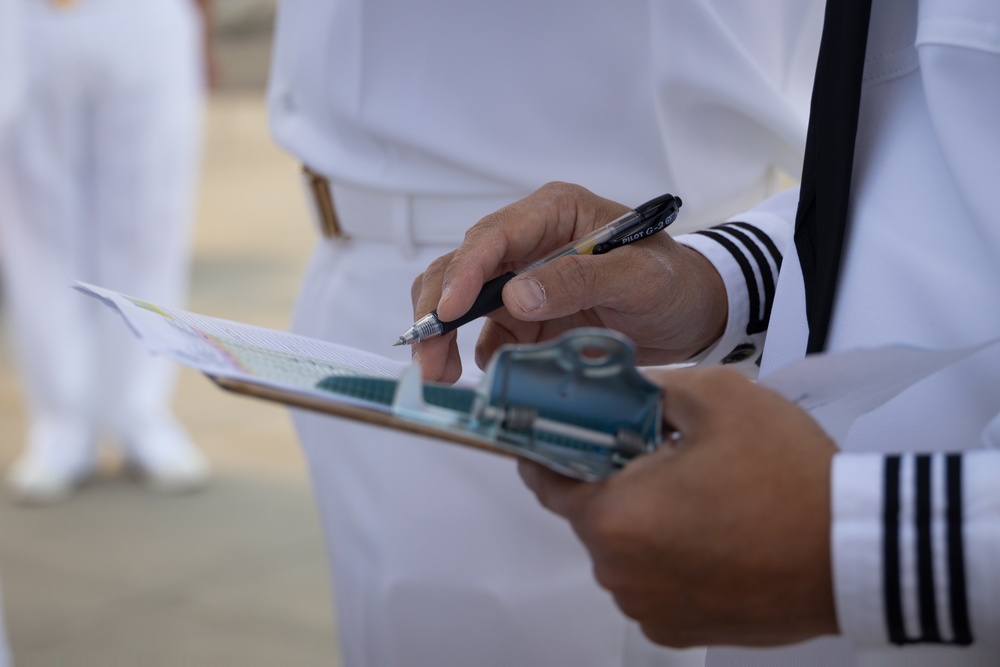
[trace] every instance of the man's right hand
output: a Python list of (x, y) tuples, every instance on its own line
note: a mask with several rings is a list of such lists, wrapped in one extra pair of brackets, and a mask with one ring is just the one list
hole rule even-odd
[[(476, 362), (481, 369), (500, 345), (533, 343), (549, 340), (570, 329), (589, 325), (619, 330), (636, 342), (638, 364), (657, 365), (683, 361), (709, 346), (723, 333), (728, 313), (727, 298), (721, 276), (703, 256), (661, 233), (645, 239), (602, 255), (566, 256), (510, 280), (503, 292), (504, 307), (490, 315), (476, 348)], [(414, 316), (419, 317), (435, 309), (443, 322), (456, 319), (468, 311), (485, 281), (506, 271), (517, 270), (621, 216), (629, 207), (602, 198), (579, 186), (552, 182), (523, 199), (487, 216), (469, 229), (460, 248), (435, 260), (413, 283)], [(454, 332), (413, 346), (426, 380), (454, 382), (462, 372)]]

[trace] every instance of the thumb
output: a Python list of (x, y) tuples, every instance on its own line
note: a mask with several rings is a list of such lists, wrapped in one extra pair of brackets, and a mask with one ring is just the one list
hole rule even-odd
[(611, 255), (587, 256), (567, 256), (543, 265), (512, 279), (503, 290), (505, 308), (518, 320), (539, 321), (565, 317), (594, 307), (605, 306), (624, 311), (632, 310), (629, 305), (655, 298), (657, 279), (655, 266), (651, 266), (646, 255), (631, 248), (622, 248)]

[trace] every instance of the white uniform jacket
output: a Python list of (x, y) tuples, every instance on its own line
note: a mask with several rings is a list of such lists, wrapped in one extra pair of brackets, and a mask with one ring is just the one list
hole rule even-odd
[[(771, 2), (766, 8), (739, 0), (648, 1), (514, 0), (495, 2), (368, 0), (285, 0), (280, 6), (269, 96), (270, 122), (275, 140), (313, 169), (337, 181), (383, 190), (434, 195), (523, 196), (546, 182), (560, 180), (581, 184), (616, 200), (638, 204), (670, 188), (685, 201), (676, 230), (723, 219), (760, 201), (768, 192), (774, 167), (796, 176), (800, 170), (812, 77), (822, 20), (822, 2)], [(474, 219), (456, 230), (457, 241)]]
[[(668, 191), (685, 201), (677, 231), (719, 222), (765, 198), (777, 169), (795, 174), (800, 166), (823, 8), (821, 0), (750, 3), (740, 0), (509, 0), (498, 2), (447, 0), (284, 0), (279, 6), (269, 98), (270, 123), (276, 142), (333, 183), (333, 202), (346, 236), (318, 242), (299, 297), (293, 330), (406, 360), (410, 351), (389, 346), (412, 321), (410, 290), (413, 279), (434, 259), (454, 248), (477, 219), (553, 180), (571, 181), (633, 206)], [(649, 644), (595, 583), (587, 554), (566, 524), (540, 507), (518, 478), (512, 462), (444, 444), (300, 412), (293, 417), (310, 469), (328, 544), (341, 648), (345, 665), (517, 665), (573, 666), (701, 664), (703, 652), (672, 653)], [(475, 325), (458, 334), (466, 369), (471, 371)]]
[[(932, 348), (958, 348), (1000, 338), (1000, 122), (1000, 5), (993, 0), (874, 0), (867, 50), (846, 248), (828, 345), (830, 351), (898, 344)], [(839, 626), (860, 664), (1000, 664), (1000, 413), (1000, 345), (994, 345), (914, 385), (883, 406), (859, 419), (842, 442), (833, 466), (832, 507), (833, 571)], [(725, 336), (704, 356), (703, 362), (746, 359), (767, 374), (805, 355), (807, 333), (801, 272), (792, 235), (798, 192), (790, 190), (719, 227), (683, 237), (683, 242), (705, 254), (723, 274), (729, 293), (730, 316)], [(824, 664), (820, 656), (836, 656), (834, 664), (851, 664), (846, 644), (823, 640), (784, 651), (793, 664)], [(780, 664), (779, 653), (718, 651), (718, 664)]]

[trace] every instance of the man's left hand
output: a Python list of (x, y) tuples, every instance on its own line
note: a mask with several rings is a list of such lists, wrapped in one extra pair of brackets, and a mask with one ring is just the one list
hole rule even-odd
[(568, 519), (592, 556), (597, 581), (612, 593), (623, 612), (638, 621), (651, 641), (671, 646), (728, 645), (769, 646), (796, 642), (820, 635), (837, 633), (830, 566), (830, 464), (837, 447), (805, 412), (776, 394), (725, 368), (661, 371), (652, 378), (664, 388), (664, 419), (682, 435), (679, 440), (635, 461), (605, 481), (595, 484), (571, 480), (530, 462), (520, 462), (520, 474), (546, 507)]

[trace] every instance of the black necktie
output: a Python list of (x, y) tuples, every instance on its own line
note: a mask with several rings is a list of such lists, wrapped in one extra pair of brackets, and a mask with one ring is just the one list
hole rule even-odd
[(825, 347), (834, 301), (846, 228), (864, 60), (872, 0), (828, 0), (812, 96), (799, 203), (796, 219), (795, 241), (804, 279), (809, 330), (808, 353), (821, 352)]

